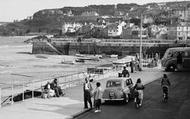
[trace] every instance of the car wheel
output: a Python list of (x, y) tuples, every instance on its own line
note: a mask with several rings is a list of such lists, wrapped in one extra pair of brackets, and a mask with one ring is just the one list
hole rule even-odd
[(166, 71), (170, 71), (174, 72), (176, 70), (176, 66), (174, 64), (167, 66), (168, 67), (164, 70)]

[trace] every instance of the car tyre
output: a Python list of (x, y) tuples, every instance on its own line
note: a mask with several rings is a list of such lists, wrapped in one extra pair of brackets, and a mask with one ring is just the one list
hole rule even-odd
[(166, 72), (170, 71), (174, 72), (175, 71), (177, 67), (173, 64), (168, 66), (167, 66), (165, 70)]

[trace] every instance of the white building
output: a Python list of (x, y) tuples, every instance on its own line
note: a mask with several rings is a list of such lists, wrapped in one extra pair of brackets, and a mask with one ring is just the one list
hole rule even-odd
[(72, 23), (65, 23), (62, 27), (62, 32), (63, 34), (68, 32), (72, 33), (77, 31), (77, 30), (83, 26), (82, 24), (78, 23), (74, 23), (76, 22)]
[(177, 39), (180, 40), (190, 40), (190, 26), (177, 26)]
[(122, 33), (123, 27), (127, 24), (124, 22), (122, 22), (118, 24), (118, 23), (109, 24), (107, 27), (108, 29), (108, 36), (111, 37), (119, 37)]

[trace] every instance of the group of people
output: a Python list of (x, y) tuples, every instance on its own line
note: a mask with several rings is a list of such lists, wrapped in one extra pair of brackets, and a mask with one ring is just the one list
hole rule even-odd
[[(142, 83), (140, 78), (138, 78), (136, 83), (134, 87), (133, 86), (133, 90), (138, 92), (140, 101), (139, 107), (140, 106), (142, 105), (143, 97), (143, 91), (145, 87), (144, 86)], [(170, 84), (171, 86), (171, 84), (166, 74), (163, 74), (163, 78), (161, 80), (161, 85), (163, 93), (165, 93), (165, 90), (163, 89), (167, 89), (168, 91)], [(126, 68), (127, 67), (124, 67), (122, 73), (122, 77), (130, 77), (130, 73), (129, 72)]]
[(131, 73), (133, 73), (137, 71), (141, 71), (142, 69), (141, 68), (139, 59), (135, 58), (135, 60), (134, 61), (132, 57), (129, 65), (131, 70)]
[(85, 83), (83, 84), (84, 96), (84, 107), (85, 109), (88, 108), (88, 102), (90, 106), (90, 108), (94, 107), (92, 106), (92, 102), (91, 98), (93, 97), (94, 98), (94, 102), (95, 112), (101, 112), (100, 106), (101, 106), (102, 91), (101, 87), (101, 83), (99, 82), (96, 83), (96, 87), (93, 91), (92, 82), (94, 80), (86, 78), (85, 79)]
[(58, 97), (65, 95), (64, 94), (64, 93), (59, 85), (58, 80), (56, 78), (50, 83), (51, 82), (47, 82), (47, 83), (44, 87), (44, 93), (48, 94), (47, 95), (47, 97), (55, 97), (53, 96)]

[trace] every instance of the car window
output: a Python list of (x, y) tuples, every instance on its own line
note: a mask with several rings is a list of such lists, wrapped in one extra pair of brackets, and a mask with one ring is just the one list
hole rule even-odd
[(131, 79), (127, 79), (126, 82), (126, 84), (127, 86), (133, 84)]
[(189, 54), (186, 50), (184, 53), (185, 58), (186, 57), (190, 56), (189, 55)]
[(121, 81), (108, 81), (106, 87), (120, 87), (121, 85)]

